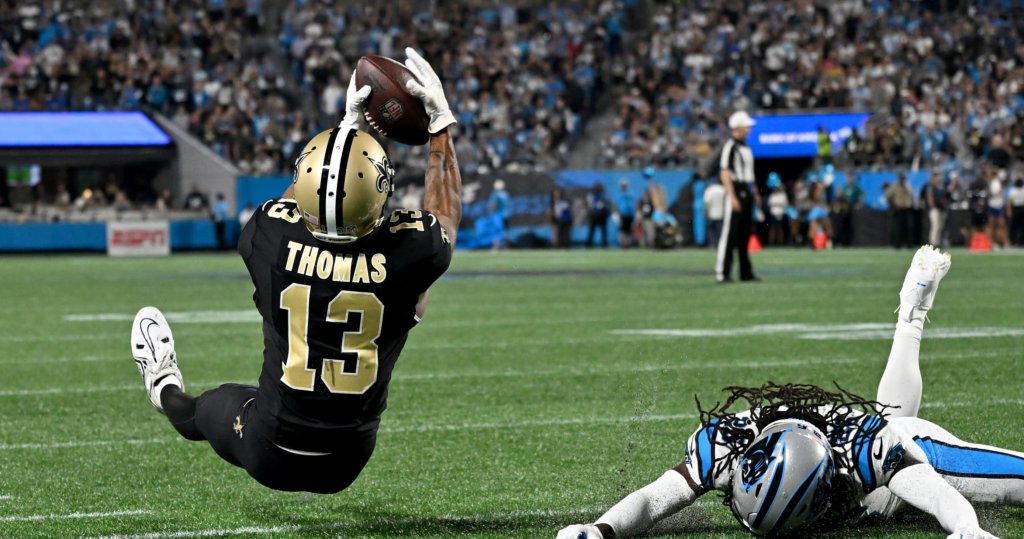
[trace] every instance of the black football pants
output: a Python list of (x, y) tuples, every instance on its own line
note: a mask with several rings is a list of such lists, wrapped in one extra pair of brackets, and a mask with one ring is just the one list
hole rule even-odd
[(257, 387), (236, 384), (226, 384), (193, 398), (174, 386), (165, 387), (160, 396), (165, 413), (176, 430), (187, 439), (195, 441), (206, 440), (220, 457), (232, 464), (246, 470), (256, 481), (269, 488), (284, 491), (305, 491), (322, 494), (331, 494), (341, 491), (354, 482), (373, 453), (376, 439), (376, 429), (363, 433), (353, 433), (352, 443), (328, 455), (318, 456), (302, 455), (287, 451), (272, 442), (263, 431), (263, 422), (254, 420), (259, 412), (255, 398)]

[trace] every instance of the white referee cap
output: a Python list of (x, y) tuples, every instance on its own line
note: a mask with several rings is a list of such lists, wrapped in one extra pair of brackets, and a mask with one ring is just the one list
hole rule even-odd
[(729, 129), (735, 129), (743, 127), (752, 127), (757, 123), (751, 118), (747, 112), (743, 111), (737, 111), (730, 116), (728, 122)]

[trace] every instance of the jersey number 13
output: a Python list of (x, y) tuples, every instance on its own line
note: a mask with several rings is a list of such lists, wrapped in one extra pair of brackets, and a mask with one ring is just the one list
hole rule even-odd
[[(342, 394), (364, 394), (375, 382), (377, 377), (378, 357), (378, 346), (375, 341), (380, 336), (383, 317), (384, 306), (374, 294), (366, 292), (342, 291), (328, 305), (325, 320), (329, 322), (347, 323), (352, 312), (360, 313), (360, 324), (358, 330), (343, 333), (340, 351), (345, 354), (354, 354), (356, 358), (355, 369), (345, 370), (346, 362), (351, 360), (324, 358), (319, 376), (330, 392)], [(282, 291), (280, 297), (280, 307), (288, 312), (289, 350), (287, 361), (283, 368), (282, 382), (293, 389), (309, 391), (314, 391), (316, 369), (309, 367), (309, 347), (307, 335), (310, 312), (310, 285), (293, 283)]]

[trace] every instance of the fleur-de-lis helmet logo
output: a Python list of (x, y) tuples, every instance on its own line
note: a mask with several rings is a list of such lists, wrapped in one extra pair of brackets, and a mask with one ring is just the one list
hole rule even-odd
[(394, 188), (393, 179), (395, 172), (390, 162), (389, 158), (385, 155), (380, 159), (376, 159), (371, 155), (367, 156), (377, 171), (378, 175), (376, 182), (376, 187), (378, 192), (391, 194)]

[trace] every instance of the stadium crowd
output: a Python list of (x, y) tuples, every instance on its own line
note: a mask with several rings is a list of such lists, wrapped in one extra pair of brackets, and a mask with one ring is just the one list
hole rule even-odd
[(637, 167), (653, 162), (660, 166), (694, 165), (710, 153), (727, 134), (723, 121), (732, 110), (777, 112), (814, 109), (854, 109), (874, 113), (868, 129), (849, 140), (844, 150), (853, 165), (915, 165), (926, 167), (1003, 152), (1019, 157), (1024, 155), (1024, 123), (1015, 121), (1024, 111), (1022, 48), (1023, 12), (999, 2), (960, 2), (959, 10), (932, 12), (919, 3), (857, 0), (819, 2), (752, 1), (738, 5), (732, 2), (665, 3), (656, 7), (647, 38), (631, 40), (623, 64), (628, 67), (621, 81), (626, 90), (618, 102), (618, 124), (604, 145), (605, 165)]
[[(61, 9), (4, 0), (6, 16), (0, 18), (0, 110), (124, 109), (147, 108), (167, 115), (249, 174), (287, 173), (296, 144), (337, 119), (354, 62), (365, 53), (399, 56), (402, 45), (412, 43), (438, 63), (461, 124), (460, 155), (470, 170), (557, 165), (581, 131), (582, 118), (596, 109), (603, 95), (616, 95), (617, 126), (605, 142), (603, 165), (622, 167), (693, 165), (712, 152), (723, 135), (722, 119), (732, 110), (773, 111), (827, 108), (867, 110), (875, 115), (865, 132), (850, 138), (844, 152), (855, 166), (910, 164), (925, 166), (991, 154), (1024, 155), (1024, 123), (1014, 121), (1024, 110), (1020, 57), (1022, 14), (995, 1), (948, 12), (933, 12), (914, 4), (884, 1), (804, 2), (757, 1), (739, 6), (731, 2), (655, 3), (627, 29), (626, 20), (639, 3), (589, 0), (535, 9), (481, 0), (438, 4), (397, 3), (397, 9), (304, 0), (279, 1), (271, 10), (260, 0), (161, 1), (117, 2)], [(398, 154), (418, 151), (400, 147)]]
[[(466, 171), (549, 169), (562, 165), (590, 115), (614, 114), (615, 129), (590, 132), (585, 136), (604, 140), (597, 165), (607, 167), (702, 167), (727, 135), (724, 120), (735, 109), (757, 112), (822, 109), (865, 110), (873, 114), (865, 130), (850, 137), (834, 160), (844, 170), (882, 167), (938, 169), (948, 185), (953, 170), (962, 175), (961, 188), (981, 176), (978, 158), (995, 168), (985, 174), (986, 196), (1002, 201), (991, 176), (1008, 186), (1021, 176), (1010, 165), (1024, 156), (1024, 65), (1024, 11), (1005, 2), (952, 3), (949, 11), (929, 9), (929, 5), (882, 0), (713, 2), (706, 0), (688, 3), (588, 0), (537, 6), (530, 3), (477, 0), (431, 3), (396, 3), (386, 8), (318, 0), (129, 0), (91, 4), (30, 3), (0, 0), (0, 110), (79, 110), (144, 109), (163, 114), (250, 175), (289, 173), (296, 150), (311, 133), (335, 123), (343, 110), (347, 80), (361, 54), (401, 57), (401, 47), (411, 43), (436, 63), (459, 121), (458, 153)], [(816, 205), (838, 214), (860, 203), (829, 191), (815, 203), (814, 184), (785, 179), (786, 209), (802, 223)], [(422, 163), (422, 148), (391, 145), (393, 160), (401, 166)], [(108, 196), (108, 206), (135, 203)], [(94, 194), (108, 190), (109, 181), (92, 186)], [(915, 207), (930, 204), (920, 193), (915, 193)], [(168, 207), (182, 207), (163, 195), (158, 198)], [(42, 197), (61, 201), (61, 192)]]
[[(248, 174), (289, 173), (294, 151), (309, 135), (338, 121), (348, 79), (357, 59), (364, 53), (398, 57), (409, 43), (437, 61), (460, 124), (460, 159), (469, 169), (556, 165), (580, 130), (582, 116), (593, 110), (608, 64), (604, 56), (620, 49), (622, 8), (610, 0), (584, 0), (550, 8), (528, 9), (482, 1), (431, 4), (405, 3), (385, 7), (311, 0), (278, 1), (272, 14), (260, 0), (161, 1), (116, 2), (53, 10), (48, 4), (28, 5), (5, 0), (0, 18), (0, 110), (65, 110), (148, 109), (168, 116)], [(420, 149), (396, 148), (396, 163), (406, 162), (405, 155)]]

